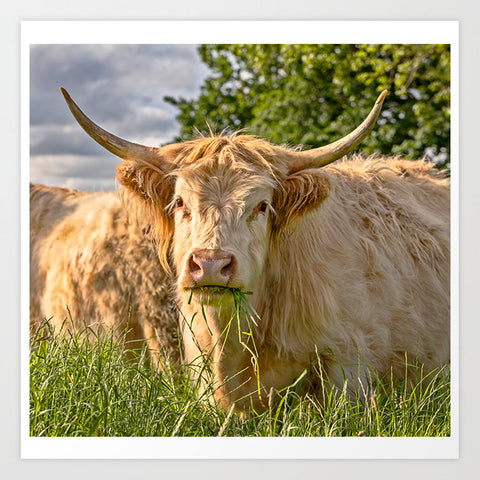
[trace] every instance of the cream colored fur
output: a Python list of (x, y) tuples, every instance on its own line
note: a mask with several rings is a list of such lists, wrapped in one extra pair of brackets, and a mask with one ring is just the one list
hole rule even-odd
[[(271, 145), (264, 141), (241, 136), (204, 138), (185, 144), (171, 161), (173, 170), (167, 177), (176, 181), (168, 185), (172, 202), (156, 212), (163, 217), (163, 239), (169, 237), (171, 249), (161, 249), (160, 256), (170, 255), (177, 277), (177, 298), (184, 316), (182, 334), (187, 362), (201, 367), (200, 354), (212, 356), (217, 399), (226, 406), (234, 402), (241, 408), (262, 407), (271, 389), (278, 390), (288, 385), (320, 357), (324, 374), (341, 388), (346, 378), (352, 388), (367, 381), (369, 367), (400, 380), (406, 375), (405, 361), (424, 363), (427, 369), (449, 363), (449, 182), (427, 162), (378, 157), (354, 157), (320, 169), (305, 170), (288, 176), (285, 149)], [(235, 255), (239, 267), (229, 286), (254, 293), (251, 300), (260, 317), (251, 341), (259, 354), (253, 359), (250, 351), (239, 344), (237, 326), (232, 324), (228, 336), (222, 333), (232, 316), (233, 302), (227, 299), (220, 308), (214, 301), (202, 306), (199, 293), (191, 290), (186, 269), (189, 256), (193, 249), (223, 249)], [(256, 213), (255, 206), (264, 199), (270, 206), (265, 214)], [(150, 186), (156, 172), (144, 172)], [(175, 209), (175, 199), (181, 197), (183, 206)], [(154, 199), (147, 189), (146, 196)]]
[(113, 193), (90, 193), (31, 184), (30, 223), (31, 238), (30, 249), (30, 282), (31, 322), (35, 323), (43, 319), (52, 317), (51, 322), (56, 331), (81, 329), (88, 325), (96, 332), (113, 327), (117, 336), (123, 335), (126, 327), (128, 346), (134, 348), (141, 347), (141, 340), (146, 339), (150, 351), (162, 351), (178, 362), (180, 357), (177, 336), (178, 325), (176, 312), (169, 291), (167, 278), (150, 241), (136, 224), (129, 221), (117, 195)]
[[(319, 359), (324, 374), (341, 389), (346, 379), (351, 387), (367, 381), (369, 367), (400, 380), (406, 375), (405, 360), (423, 362), (428, 369), (448, 364), (450, 347), (449, 182), (427, 162), (378, 157), (344, 159), (321, 169), (304, 170), (288, 176), (288, 150), (247, 135), (203, 138), (165, 149), (165, 159), (172, 167), (167, 171), (140, 158), (124, 160), (116, 169), (126, 207), (139, 222), (151, 224), (162, 266), (175, 275), (177, 300), (182, 311), (181, 328), (186, 361), (200, 370), (205, 354), (212, 359), (219, 403), (244, 408), (264, 406), (271, 391), (283, 389)], [(139, 330), (136, 339), (146, 335), (145, 325), (170, 332), (173, 325), (165, 291), (166, 279), (145, 243), (122, 214), (119, 202), (109, 194), (88, 194), (35, 186), (32, 201), (32, 315), (54, 315), (57, 322), (65, 318), (65, 303), (71, 307), (73, 318), (102, 319), (112, 325), (125, 320), (131, 307)], [(250, 299), (260, 318), (256, 326), (243, 320), (228, 325), (235, 310), (232, 296), (228, 293), (220, 306), (217, 299), (203, 302), (200, 291), (193, 290), (186, 266), (193, 249), (218, 249), (234, 254), (238, 265), (228, 286), (252, 293)], [(246, 348), (237, 339), (251, 327), (252, 334)], [(111, 282), (117, 283), (112, 291), (105, 287)], [(267, 202), (267, 211), (258, 207)]]

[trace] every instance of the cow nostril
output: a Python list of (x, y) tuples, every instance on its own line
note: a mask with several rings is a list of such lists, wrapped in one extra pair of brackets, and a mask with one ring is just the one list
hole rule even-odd
[(188, 264), (189, 271), (192, 273), (199, 273), (202, 271), (202, 267), (201, 266), (195, 259), (195, 255), (192, 254), (189, 259)]
[(229, 262), (221, 268), (221, 275), (225, 277), (230, 277), (234, 275), (236, 268), (236, 261), (234, 256), (230, 256), (230, 262)]

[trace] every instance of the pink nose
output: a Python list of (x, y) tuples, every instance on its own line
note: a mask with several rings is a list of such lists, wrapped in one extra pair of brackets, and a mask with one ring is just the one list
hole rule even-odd
[(233, 255), (222, 250), (196, 250), (191, 254), (187, 263), (187, 271), (196, 286), (203, 286), (207, 285), (214, 286), (227, 286), (234, 275), (236, 271), (236, 260)]

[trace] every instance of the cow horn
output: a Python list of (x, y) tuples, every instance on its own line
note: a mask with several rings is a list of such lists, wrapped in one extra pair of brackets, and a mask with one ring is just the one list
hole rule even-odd
[(319, 148), (298, 152), (289, 152), (288, 169), (289, 173), (292, 173), (309, 168), (319, 168), (329, 164), (345, 155), (359, 145), (374, 127), (382, 107), (383, 102), (388, 90), (384, 90), (379, 96), (374, 106), (369, 114), (363, 122), (353, 131), (344, 137), (328, 145)]
[(77, 121), (87, 134), (103, 147), (115, 155), (123, 159), (136, 159), (149, 160), (154, 162), (162, 169), (168, 170), (168, 163), (162, 153), (162, 148), (158, 147), (149, 147), (127, 141), (108, 132), (97, 125), (87, 117), (72, 99), (67, 91), (61, 87), (60, 89), (70, 110)]

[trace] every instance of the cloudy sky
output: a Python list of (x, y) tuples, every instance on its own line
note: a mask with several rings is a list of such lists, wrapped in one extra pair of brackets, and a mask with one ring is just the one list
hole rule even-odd
[(74, 100), (91, 119), (107, 130), (130, 141), (155, 146), (172, 141), (181, 129), (175, 119), (176, 109), (162, 100), (166, 96), (193, 98), (199, 95), (201, 85), (208, 74), (208, 68), (201, 62), (196, 45), (164, 45), (32, 45), (30, 52), (30, 180), (35, 183), (89, 190), (113, 189), (115, 168), (120, 160), (96, 144), (78, 125), (71, 114), (60, 92), (59, 87), (67, 89)]

